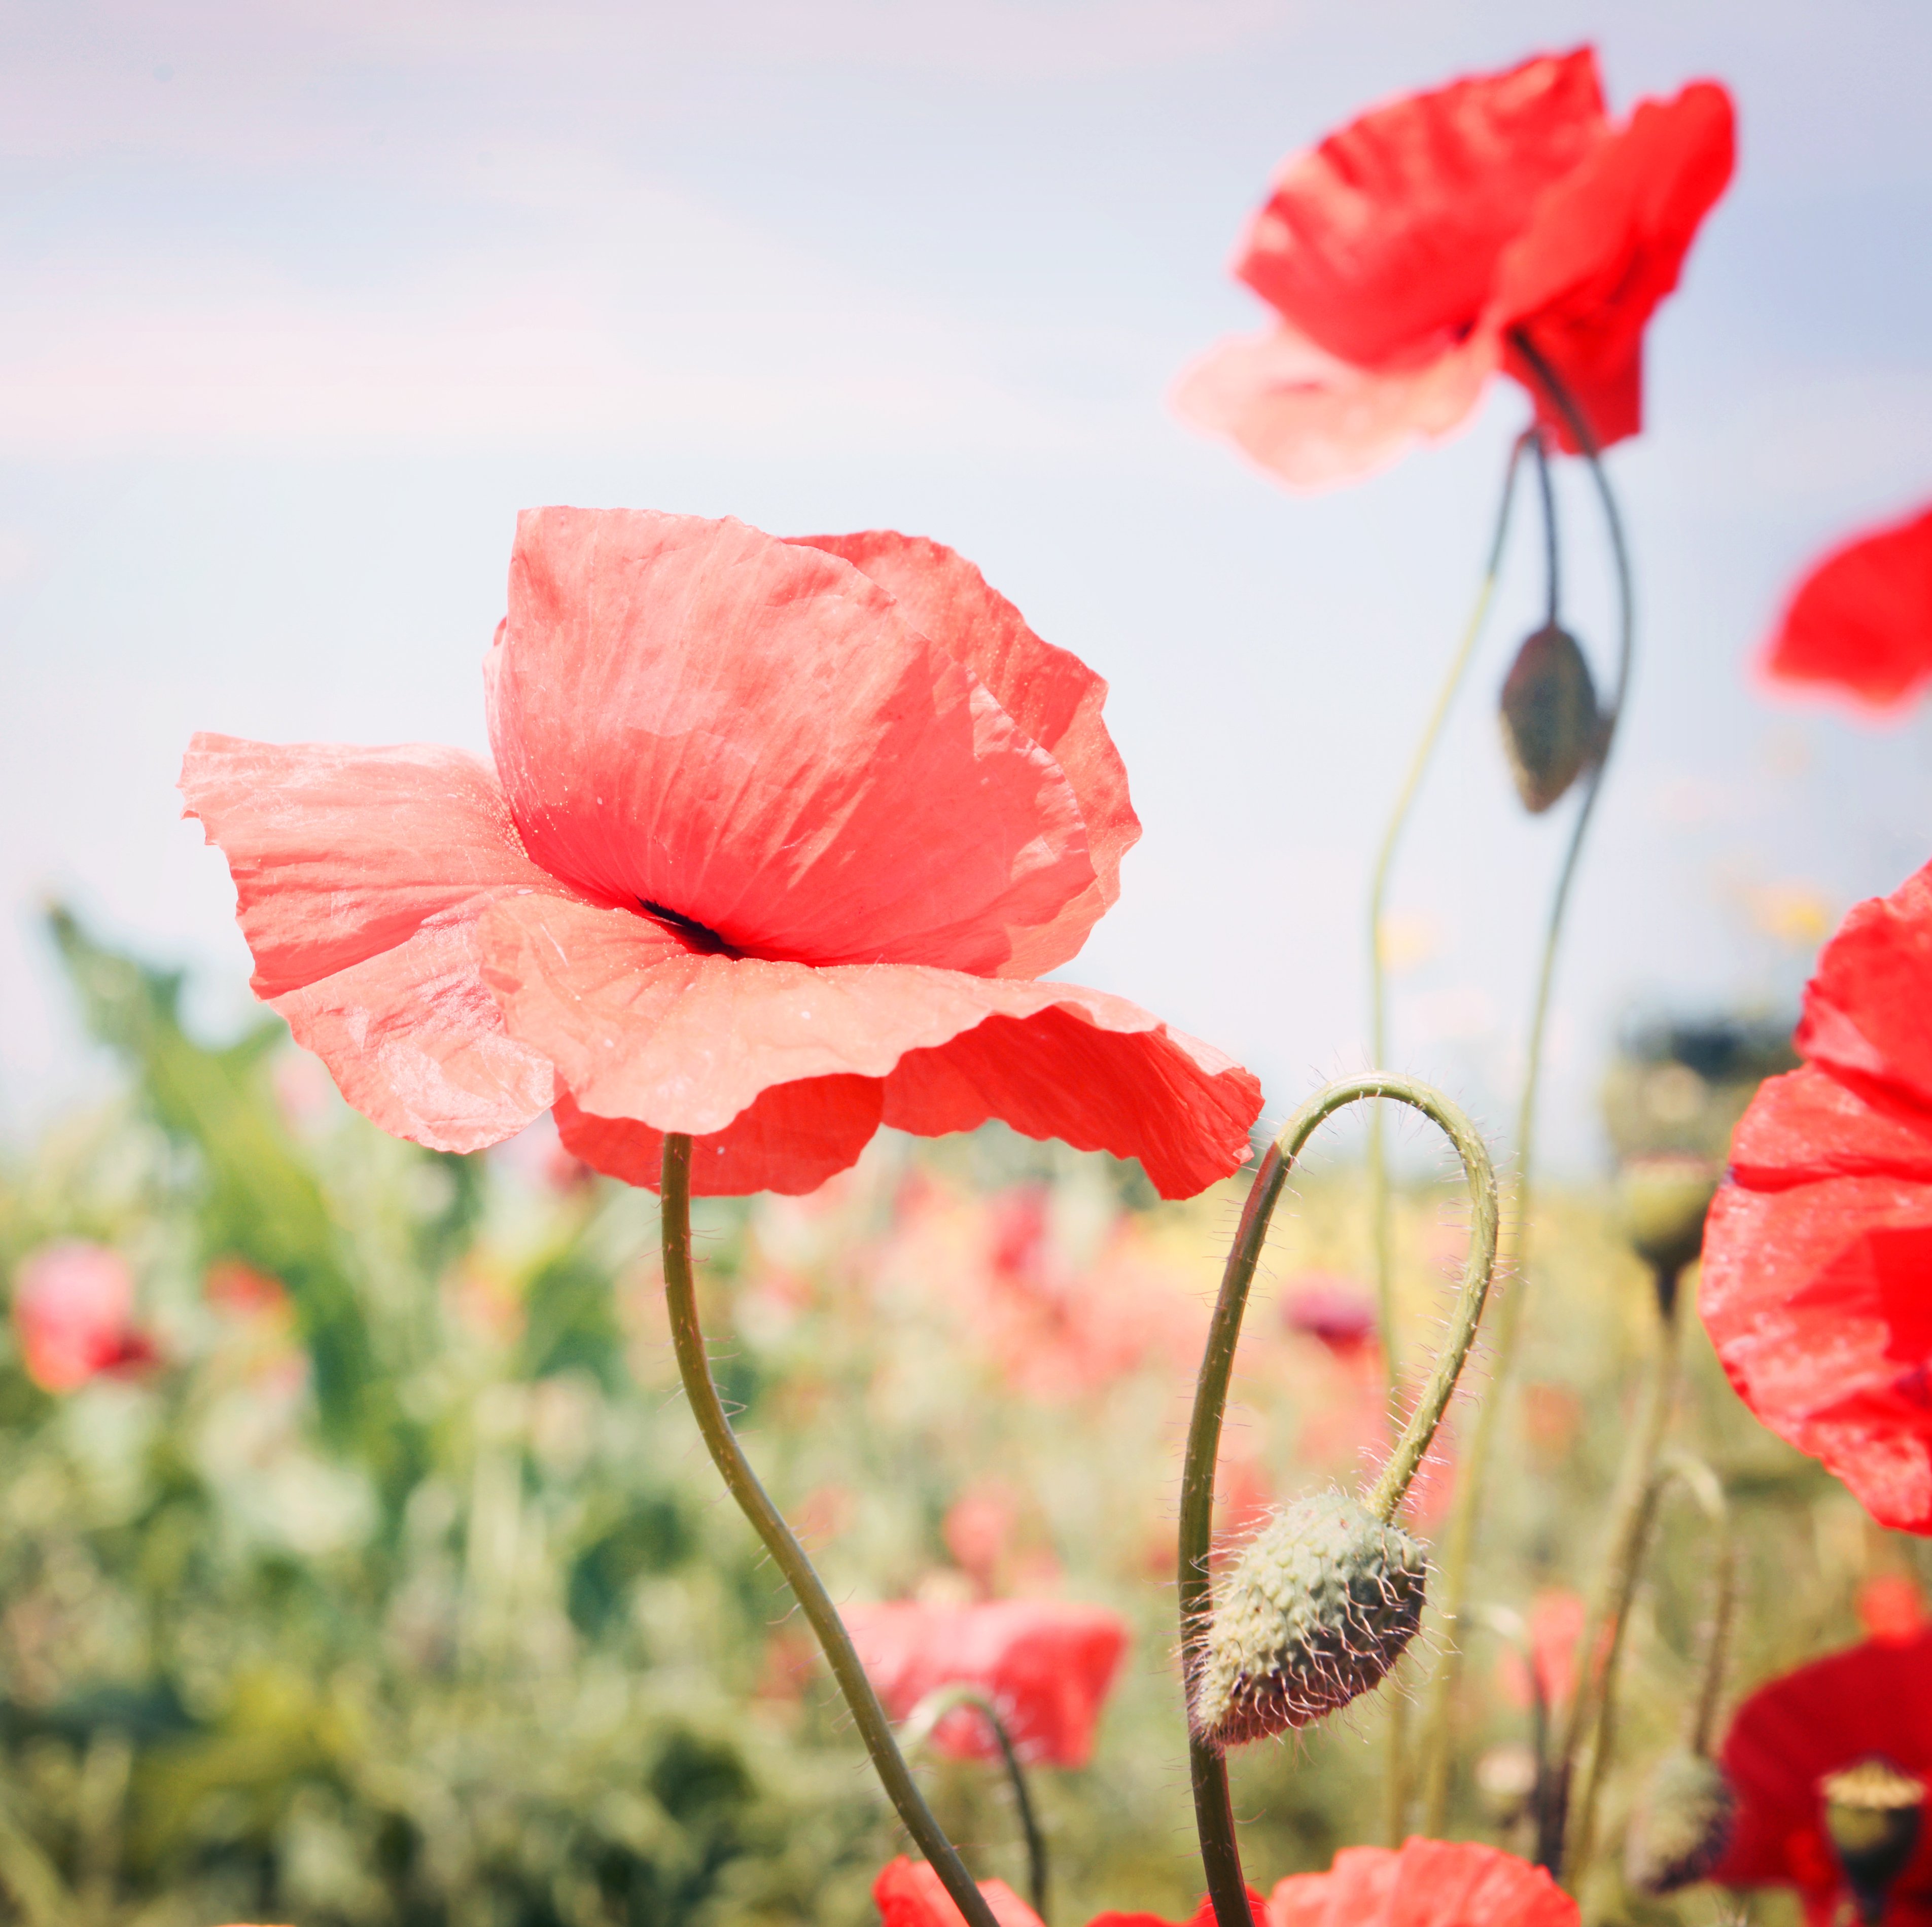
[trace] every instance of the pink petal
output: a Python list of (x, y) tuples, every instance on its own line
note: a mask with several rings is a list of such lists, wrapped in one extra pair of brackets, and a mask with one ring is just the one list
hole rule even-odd
[(988, 972), (1011, 961), (1014, 932), (1048, 924), (1095, 883), (1079, 802), (1060, 766), (1015, 724), (979, 677), (913, 628), (890, 595), (847, 562), (738, 524), (646, 513), (551, 508), (520, 517), (511, 572), (510, 612), (488, 661), (491, 738), (516, 824), (537, 860), (604, 901), (658, 907), (706, 928), (739, 953), (820, 962), (911, 962)]
[[(958, 1130), (998, 1116), (1022, 1131), (1139, 1159), (1163, 1196), (1190, 1195), (1240, 1167), (1262, 1093), (1250, 1074), (1123, 1000), (1065, 984), (984, 978), (918, 966), (822, 966), (699, 954), (650, 919), (534, 895), (497, 902), (484, 918), (484, 974), (515, 1037), (554, 1064), (581, 1111), (704, 1136), (722, 1133), (764, 1092), (781, 1085), (850, 1075), (883, 1080), (885, 1122), (925, 1135)], [(743, 1190), (758, 1172), (746, 1146)]]
[(1480, 332), (1417, 367), (1376, 373), (1340, 361), (1286, 325), (1265, 335), (1225, 340), (1185, 371), (1172, 397), (1176, 411), (1192, 425), (1231, 439), (1253, 460), (1296, 491), (1310, 492), (1354, 481), (1393, 463), (1418, 440), (1440, 439), (1465, 421), (1478, 401), (1501, 352), (1493, 333)]
[(1059, 763), (1079, 801), (1095, 881), (1044, 927), (1014, 934), (1014, 955), (994, 974), (1036, 977), (1076, 955), (1093, 923), (1118, 899), (1120, 859), (1140, 835), (1140, 825), (1130, 805), (1124, 766), (1101, 718), (1108, 685), (1071, 653), (1048, 644), (1033, 632), (1013, 604), (992, 589), (975, 565), (944, 544), (886, 530), (792, 539), (849, 562), (892, 595), (911, 624), (980, 678), (1018, 727)]
[[(888, 1864), (875, 1881), (872, 1896), (880, 1912), (880, 1927), (964, 1927), (964, 1917), (929, 1864), (900, 1857)], [(996, 1879), (976, 1883), (1000, 1927), (1043, 1927), (1036, 1914), (1004, 1882)]]

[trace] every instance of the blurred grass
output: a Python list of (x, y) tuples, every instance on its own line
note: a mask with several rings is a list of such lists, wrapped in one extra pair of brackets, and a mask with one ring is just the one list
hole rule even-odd
[[(655, 1200), (574, 1170), (542, 1132), (472, 1159), (430, 1155), (366, 1125), (271, 1023), (217, 1050), (183, 1031), (178, 979), (105, 950), (64, 914), (52, 930), (93, 1029), (125, 1067), (120, 1097), (66, 1121), (0, 1171), (0, 1267), (59, 1237), (98, 1239), (131, 1261), (160, 1365), (50, 1396), (0, 1338), (0, 1889), (31, 1927), (275, 1919), (346, 1927), (614, 1927), (869, 1920), (871, 1878), (897, 1844), (890, 1815), (749, 1533), (720, 1497), (676, 1392), (656, 1269)], [(993, 1130), (928, 1145), (888, 1137), (815, 1197), (700, 1203), (707, 1322), (752, 1455), (844, 1598), (1052, 1590), (1118, 1608), (1136, 1638), (1089, 1769), (1040, 1776), (1063, 1924), (1108, 1905), (1185, 1914), (1196, 1896), (1173, 1632), (1172, 1515), (1186, 1394), (1240, 1186), (1180, 1207), (1154, 1202), (1137, 1170)], [(1648, 1287), (1594, 1188), (1540, 1198), (1536, 1292), (1480, 1560), (1479, 1597), (1520, 1611), (1546, 1590), (1587, 1588), (1648, 1324)], [(1855, 1589), (1909, 1554), (1737, 1406), (1694, 1325), (1682, 1438), (1720, 1470), (1739, 1511), (1747, 1570), (1733, 1677), (1739, 1687), (1855, 1635)], [(1265, 1501), (1364, 1470), (1378, 1373), (1289, 1329), (1264, 1290), (1243, 1350), (1226, 1467), (1233, 1530)], [(1640, 1604), (1625, 1677), (1623, 1748), (1587, 1896), (1593, 1918), (1712, 1922), (1720, 1896), (1637, 1905), (1613, 1870), (1630, 1792), (1684, 1716), (1709, 1563), (1696, 1518), (1673, 1508)], [(1328, 1730), (1238, 1756), (1234, 1794), (1257, 1884), (1374, 1836), (1383, 1710), (1374, 1701)], [(1497, 1638), (1468, 1629), (1454, 1830), (1522, 1847), (1522, 1822), (1473, 1770), (1526, 1739), (1528, 1715)], [(1336, 1163), (1308, 1172), (1274, 1239), (1274, 1280), (1370, 1274), (1358, 1176)], [(1448, 1172), (1400, 1200), (1400, 1274), (1412, 1356), (1439, 1318), (1462, 1245)], [(960, 1765), (930, 1770), (935, 1801), (980, 1872), (1018, 1879), (1019, 1844), (998, 1776)], [(1454, 1430), (1418, 1511), (1425, 1531), (1454, 1477)]]

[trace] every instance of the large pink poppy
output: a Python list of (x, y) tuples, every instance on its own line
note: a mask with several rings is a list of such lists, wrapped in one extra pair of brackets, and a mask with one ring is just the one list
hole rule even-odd
[(347, 1099), (387, 1130), (438, 1149), (468, 1151), (502, 1140), (552, 1106), (566, 1147), (603, 1172), (652, 1185), (666, 1131), (692, 1134), (698, 1192), (806, 1191), (852, 1162), (880, 1125), (935, 1135), (1000, 1118), (1021, 1132), (1138, 1158), (1162, 1195), (1190, 1195), (1240, 1166), (1262, 1095), (1251, 1074), (1119, 998), (1036, 978), (1073, 955), (1117, 892), (1119, 859), (1138, 834), (1122, 766), (1100, 716), (1106, 685), (1070, 655), (1045, 644), (968, 562), (939, 544), (887, 532), (781, 541), (740, 523), (644, 512), (543, 508), (518, 520), (508, 609), (485, 667), (494, 769), (454, 748), (265, 745), (204, 734), (190, 745), (181, 781), (188, 808), (229, 857), (258, 992), (326, 1063)]
[(1791, 595), (1762, 658), (1763, 671), (1775, 682), (1822, 686), (1849, 696), (1861, 707), (1882, 712), (1903, 707), (1932, 682), (1932, 507), (1900, 523), (1862, 535), (1832, 550), (1808, 573)]
[(1738, 1392), (1765, 1424), (1841, 1478), (1878, 1521), (1895, 1528), (1932, 1533), (1932, 864), (1889, 896), (1857, 906), (1822, 954), (1795, 1041), (1807, 1064), (1763, 1085), (1735, 1133), (1730, 1173), (1706, 1221), (1699, 1307), (1719, 1357)]
[(1586, 47), (1385, 103), (1286, 163), (1238, 250), (1233, 271), (1276, 310), (1269, 333), (1223, 342), (1183, 376), (1175, 406), (1194, 424), (1228, 437), (1292, 487), (1312, 489), (1355, 478), (1393, 460), (1416, 439), (1444, 435), (1467, 418), (1498, 368), (1522, 378), (1562, 446), (1575, 448), (1570, 424), (1530, 373), (1509, 337), (1521, 330), (1564, 382), (1602, 447), (1637, 432), (1641, 422), (1642, 331), (1658, 304), (1673, 289), (1697, 226), (1728, 183), (1734, 160), (1733, 113), (1728, 94), (1714, 82), (1696, 82), (1668, 101), (1644, 100), (1620, 128), (1607, 118), (1593, 49)]

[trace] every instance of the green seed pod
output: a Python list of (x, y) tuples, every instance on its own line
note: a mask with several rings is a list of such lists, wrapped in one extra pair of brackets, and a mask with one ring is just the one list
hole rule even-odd
[(1521, 800), (1532, 814), (1544, 813), (1564, 795), (1599, 752), (1603, 726), (1590, 671), (1579, 645), (1567, 631), (1552, 624), (1532, 634), (1522, 644), (1502, 686), (1499, 706), (1504, 748)]
[(1312, 1722), (1375, 1686), (1387, 1674), (1420, 1624), (1427, 1563), (1423, 1546), (1398, 1527), (1378, 1521), (1353, 1498), (1332, 1491), (1305, 1497), (1279, 1511), (1246, 1548), (1226, 1581), (1216, 1587), (1213, 1620), (1192, 1658), (1192, 1719), (1197, 1734), (1222, 1750)]
[(1637, 1255), (1658, 1269), (1679, 1271), (1699, 1255), (1705, 1221), (1723, 1172), (1716, 1164), (1692, 1155), (1668, 1153), (1629, 1158), (1619, 1170), (1617, 1185), (1618, 1210), (1626, 1239)]
[(1851, 1887), (1861, 1918), (1870, 1927), (1878, 1927), (1891, 1889), (1910, 1861), (1920, 1833), (1927, 1794), (1926, 1785), (1881, 1758), (1872, 1756), (1840, 1773), (1828, 1775), (1819, 1784), (1825, 1807), (1826, 1831)]
[(1726, 1776), (1718, 1764), (1701, 1755), (1684, 1752), (1666, 1755), (1652, 1773), (1640, 1795), (1626, 1836), (1624, 1864), (1626, 1883), (1636, 1893), (1660, 1897), (1704, 1879), (1720, 1858), (1730, 1838), (1736, 1809), (1736, 1797)]

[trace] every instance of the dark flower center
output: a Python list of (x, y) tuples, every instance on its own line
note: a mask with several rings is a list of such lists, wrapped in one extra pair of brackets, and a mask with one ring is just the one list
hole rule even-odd
[(649, 916), (678, 933), (701, 953), (736, 958), (742, 955), (720, 934), (700, 922), (655, 902), (639, 898), (642, 908)]

